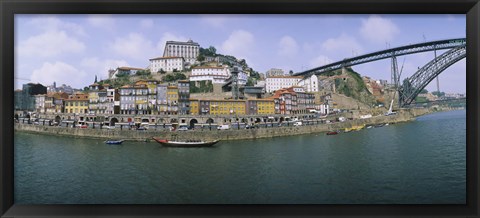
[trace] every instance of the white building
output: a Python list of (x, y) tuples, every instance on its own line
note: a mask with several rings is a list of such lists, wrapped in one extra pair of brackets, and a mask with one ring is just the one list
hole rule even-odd
[(307, 92), (318, 92), (319, 88), (318, 79), (316, 75), (313, 75), (303, 80), (300, 80), (298, 84), (296, 85), (304, 87)]
[(46, 112), (45, 105), (45, 99), (46, 95), (44, 94), (38, 94), (40, 95), (35, 95), (35, 108), (38, 113), (44, 113)]
[(185, 62), (183, 57), (157, 57), (159, 58), (154, 58), (150, 59), (150, 64), (149, 68), (151, 73), (157, 73), (161, 70), (162, 70), (166, 72), (173, 72), (174, 70), (179, 71), (183, 71)]
[(272, 68), (265, 73), (266, 77), (282, 76), (284, 76), (285, 75), (283, 70), (282, 69)]
[(215, 84), (222, 84), (226, 82), (224, 81), (230, 77), (230, 70), (226, 67), (216, 67), (202, 66), (200, 67), (196, 67), (192, 68), (192, 72), (190, 76), (190, 81), (210, 81)]
[[(192, 68), (192, 72), (190, 76), (190, 81), (210, 81), (215, 84), (221, 84), (225, 83), (227, 79), (231, 76), (231, 72), (230, 68), (224, 66), (220, 67), (205, 66), (202, 66), (198, 67)], [(243, 71), (239, 71), (238, 78), (238, 82), (241, 86), (246, 84), (248, 79), (248, 75), (244, 72)]]
[(138, 71), (142, 70), (146, 70), (142, 68), (126, 67), (119, 67), (114, 71), (109, 71), (109, 78), (117, 78), (117, 75), (120, 74), (135, 75)]
[(290, 86), (295, 86), (304, 78), (301, 76), (275, 76), (271, 77), (267, 77), (266, 80), (266, 92), (273, 92), (280, 89), (285, 88), (292, 87)]
[(168, 41), (167, 41), (165, 46), (164, 51), (163, 57), (183, 57), (185, 61), (186, 62), (191, 64), (195, 63), (196, 59), (199, 54), (200, 45), (196, 42), (190, 40), (186, 42)]

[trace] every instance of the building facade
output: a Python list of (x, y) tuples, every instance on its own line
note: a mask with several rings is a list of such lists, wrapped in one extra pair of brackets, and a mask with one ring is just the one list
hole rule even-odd
[(272, 76), (274, 77), (270, 77), (266, 78), (266, 92), (270, 93), (283, 88), (287, 88), (296, 85), (304, 78), (300, 76)]
[(209, 108), (208, 113), (206, 114), (217, 115), (245, 115), (246, 113), (246, 101), (244, 100), (200, 100), (200, 104), (203, 102), (208, 102)]
[(269, 77), (280, 76), (284, 76), (285, 74), (283, 70), (282, 69), (274, 68), (269, 69), (271, 70), (266, 71), (266, 73), (265, 74), (267, 78)]
[(183, 57), (185, 61), (186, 62), (190, 64), (196, 63), (195, 62), (199, 54), (200, 45), (196, 42), (191, 41), (193, 40), (189, 40), (187, 42), (171, 41), (167, 41), (164, 50), (163, 57)]
[(319, 87), (318, 78), (316, 75), (313, 75), (305, 79), (300, 80), (298, 84), (296, 85), (304, 87), (305, 91), (308, 92), (317, 92), (319, 91)]
[(190, 81), (198, 82), (203, 81), (210, 81), (214, 84), (222, 84), (231, 76), (230, 71), (228, 67), (222, 67), (206, 66), (202, 66), (200, 67), (196, 67), (192, 68), (192, 72), (190, 76)]
[(65, 100), (65, 113), (85, 114), (88, 114), (88, 110), (89, 106), (88, 107), (89, 100), (89, 96), (88, 94), (84, 94), (76, 93), (76, 94), (69, 96), (69, 98)]
[(160, 57), (156, 58), (150, 59), (150, 64), (149, 68), (152, 73), (160, 73), (161, 71), (168, 72), (179, 71), (183, 71), (184, 69), (185, 62), (183, 57)]
[(255, 99), (253, 100), (247, 100), (246, 105), (247, 109), (247, 113), (253, 115), (257, 114), (262, 115), (275, 114), (275, 104), (273, 99)]
[(186, 115), (186, 114), (190, 114), (190, 100), (189, 102), (190, 96), (190, 82), (187, 80), (181, 80), (177, 82), (178, 92), (178, 108), (179, 114)]
[(116, 78), (121, 75), (134, 75), (139, 71), (144, 70), (146, 70), (142, 68), (128, 67), (119, 67), (115, 70), (113, 70), (109, 71), (109, 78)]
[(35, 95), (35, 111), (38, 113), (45, 113), (46, 111), (45, 106), (45, 102), (46, 94), (38, 94), (40, 95)]
[(35, 111), (36, 107), (35, 106), (35, 95), (43, 94), (47, 94), (47, 87), (46, 87), (41, 84), (40, 84), (29, 83), (22, 86), (22, 90), (18, 90), (14, 92), (14, 109), (16, 110), (31, 111)]

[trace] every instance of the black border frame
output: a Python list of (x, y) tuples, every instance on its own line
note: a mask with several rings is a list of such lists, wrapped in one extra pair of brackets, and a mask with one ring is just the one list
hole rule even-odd
[[(438, 217), (479, 217), (479, 168), (478, 164), (479, 152), (478, 146), (479, 138), (479, 104), (480, 82), (479, 78), (480, 24), (480, 0), (296, 0), (246, 0), (242, 1), (228, 0), (88, 0), (0, 0), (0, 65), (1, 69), (0, 78), (1, 89), (0, 96), (0, 214), (4, 217), (92, 217), (143, 217), (147, 216), (178, 217), (210, 217), (214, 216), (229, 217), (297, 217), (301, 216), (314, 217), (380, 216), (391, 217), (405, 216)], [(462, 205), (13, 205), (13, 123), (14, 57), (14, 14), (131, 14), (304, 14), (466, 14), (467, 22), (467, 126), (467, 205)]]

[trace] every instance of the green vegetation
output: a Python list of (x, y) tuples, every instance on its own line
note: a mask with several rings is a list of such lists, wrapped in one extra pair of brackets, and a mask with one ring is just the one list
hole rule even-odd
[(442, 97), (445, 96), (445, 92), (443, 92), (433, 91), (432, 94), (438, 96), (438, 97)]
[(194, 81), (191, 81), (190, 84), (190, 93), (202, 93), (213, 92), (213, 83), (212, 85), (211, 81), (200, 81), (199, 84), (200, 86), (198, 87), (196, 86)]
[(428, 90), (424, 89), (419, 93), (422, 94), (427, 94), (428, 92)]
[(138, 76), (151, 75), (151, 74), (150, 70), (138, 70), (135, 75)]
[(171, 82), (181, 80), (185, 80), (186, 78), (186, 77), (183, 73), (177, 72), (176, 72), (172, 74), (168, 74), (162, 78), (162, 81), (165, 82)]
[(203, 61), (205, 60), (205, 56), (216, 56), (216, 48), (212, 46), (209, 46), (209, 48), (204, 48), (200, 47), (199, 52), (199, 54), (197, 58), (198, 61)]
[(251, 70), (250, 77), (250, 78), (254, 78), (255, 80), (259, 80), (260, 78), (260, 74), (256, 71), (252, 70), (254, 69), (249, 69)]
[[(343, 78), (336, 78), (334, 81), (337, 92), (344, 95), (355, 99), (368, 105), (373, 105), (377, 102), (375, 98), (368, 90), (363, 80), (359, 74), (351, 69), (352, 68), (347, 68)], [(342, 75), (342, 70), (336, 70), (338, 71), (329, 72), (328, 75), (332, 76), (337, 75)]]
[(255, 85), (255, 81), (256, 81), (253, 77), (249, 77), (247, 81), (246, 86), (254, 86)]
[(422, 97), (418, 96), (415, 98), (415, 102), (418, 103), (423, 103), (428, 102), (427, 98), (426, 97)]

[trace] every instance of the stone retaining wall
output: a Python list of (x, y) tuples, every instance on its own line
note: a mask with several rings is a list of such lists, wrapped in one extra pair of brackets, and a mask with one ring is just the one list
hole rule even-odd
[(174, 135), (178, 135), (178, 139), (191, 139), (214, 140), (214, 139), (227, 140), (254, 139), (305, 134), (323, 132), (337, 130), (341, 130), (357, 125), (370, 125), (384, 123), (393, 123), (410, 121), (416, 116), (426, 114), (432, 112), (427, 109), (410, 109), (408, 110), (399, 111), (397, 115), (391, 116), (378, 116), (366, 119), (348, 120), (350, 121), (325, 124), (306, 125), (297, 127), (276, 127), (252, 129), (228, 130), (197, 130), (181, 132), (175, 132), (155, 130), (140, 131), (136, 130), (124, 130), (116, 129), (112, 130), (106, 129), (91, 129), (69, 128), (53, 126), (42, 126), (36, 125), (15, 123), (15, 130), (20, 131), (59, 135), (79, 137), (85, 137), (106, 139), (109, 138), (135, 140), (140, 141), (149, 140), (154, 137), (173, 139)]

